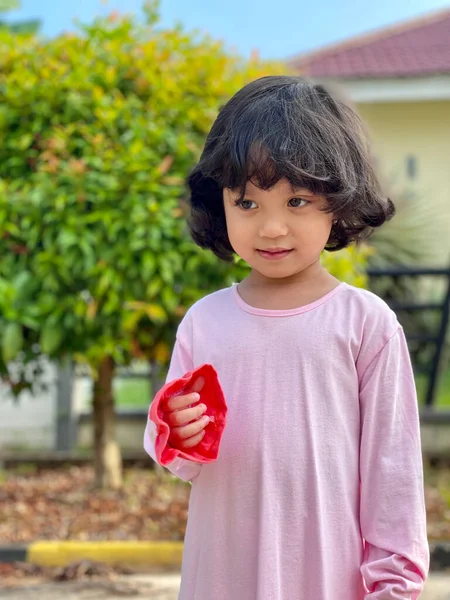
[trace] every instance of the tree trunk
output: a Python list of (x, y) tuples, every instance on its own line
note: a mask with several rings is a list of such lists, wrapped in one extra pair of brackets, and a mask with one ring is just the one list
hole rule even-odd
[(161, 369), (157, 361), (150, 361), (150, 381), (151, 393), (153, 399), (162, 386), (161, 375)]
[(93, 404), (94, 438), (95, 483), (97, 488), (106, 489), (119, 489), (122, 485), (122, 465), (120, 449), (115, 439), (115, 413), (112, 386), (114, 371), (114, 363), (112, 357), (107, 357), (101, 362), (98, 372), (98, 376), (94, 384)]

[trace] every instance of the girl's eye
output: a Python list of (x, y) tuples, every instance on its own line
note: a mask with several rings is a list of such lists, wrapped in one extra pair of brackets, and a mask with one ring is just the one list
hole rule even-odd
[(236, 205), (247, 211), (257, 207), (256, 203), (255, 202), (250, 200), (241, 199), (236, 201)]
[(301, 198), (293, 198), (289, 201), (289, 205), (294, 208), (298, 208), (307, 204), (309, 202)]

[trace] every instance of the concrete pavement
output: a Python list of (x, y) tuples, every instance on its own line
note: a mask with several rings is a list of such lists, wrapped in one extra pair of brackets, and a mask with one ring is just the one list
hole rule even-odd
[[(145, 600), (177, 600), (180, 577), (176, 574), (146, 575), (123, 576), (113, 580), (83, 581), (64, 583), (38, 583), (13, 589), (0, 589), (0, 599), (15, 600), (33, 600), (37, 597), (45, 598), (45, 600), (91, 600), (116, 600), (127, 597)], [(427, 582), (426, 589), (419, 600), (450, 600), (450, 570), (449, 572), (432, 574)]]

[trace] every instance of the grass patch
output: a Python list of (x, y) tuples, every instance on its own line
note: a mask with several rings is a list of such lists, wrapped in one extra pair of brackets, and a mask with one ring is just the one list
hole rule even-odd
[[(436, 409), (448, 410), (450, 407), (450, 369), (440, 375), (434, 405)], [(419, 405), (424, 405), (426, 392), (428, 384), (428, 378), (423, 375), (418, 375), (416, 378), (416, 382), (419, 400)]]
[(148, 407), (153, 396), (150, 381), (146, 378), (120, 379), (118, 378), (114, 383), (114, 392), (116, 405), (120, 407)]
[[(114, 390), (117, 407), (135, 407), (137, 408), (148, 407), (153, 397), (151, 384), (148, 378), (118, 379), (114, 383)], [(450, 409), (450, 369), (441, 375), (438, 384), (435, 405), (437, 409), (447, 410)], [(416, 379), (419, 401), (419, 405), (424, 405), (428, 381), (426, 376), (418, 375)]]
[(27, 477), (25, 476), (35, 475), (38, 469), (37, 465), (36, 465), (32, 463), (24, 463), (17, 465), (14, 470), (17, 475)]

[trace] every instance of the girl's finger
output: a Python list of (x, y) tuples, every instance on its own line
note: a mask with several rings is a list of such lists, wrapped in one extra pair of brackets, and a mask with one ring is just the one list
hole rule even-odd
[(207, 409), (206, 404), (199, 404), (194, 407), (166, 413), (165, 418), (166, 423), (170, 426), (179, 426), (188, 424), (192, 421), (196, 420), (204, 414)]
[(182, 409), (193, 404), (199, 400), (200, 398), (199, 392), (203, 389), (205, 382), (204, 377), (198, 377), (190, 387), (188, 394), (184, 394), (170, 398), (166, 404), (166, 410), (172, 411)]
[(180, 447), (188, 449), (193, 447), (200, 443), (200, 442), (203, 438), (206, 432), (205, 433), (205, 429), (196, 435), (189, 438), (180, 443)]
[(174, 427), (171, 428), (171, 438), (177, 441), (185, 440), (200, 433), (206, 426), (210, 422), (210, 418), (208, 416), (204, 416), (197, 420), (184, 426)]
[(167, 401), (165, 411), (174, 411), (183, 409), (194, 404), (198, 402), (201, 396), (196, 392), (191, 393), (172, 397)]
[(200, 392), (203, 388), (205, 383), (205, 379), (202, 377), (198, 377), (194, 382), (191, 387), (190, 392)]

